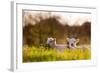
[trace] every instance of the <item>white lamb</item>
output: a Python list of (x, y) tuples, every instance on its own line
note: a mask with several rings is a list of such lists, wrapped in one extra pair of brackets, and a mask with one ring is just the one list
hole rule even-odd
[(76, 46), (79, 41), (79, 39), (73, 38), (67, 38), (68, 44), (67, 42), (67, 47), (70, 48), (74, 49), (78, 46)]

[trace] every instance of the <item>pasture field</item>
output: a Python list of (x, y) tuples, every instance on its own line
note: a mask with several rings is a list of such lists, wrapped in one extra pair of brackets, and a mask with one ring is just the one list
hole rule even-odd
[(69, 49), (67, 48), (63, 50), (59, 50), (52, 48), (47, 49), (47, 48), (40, 46), (42, 47), (37, 47), (31, 46), (33, 47), (23, 47), (23, 52), (22, 50), (23, 54), (23, 61), (24, 63), (31, 62), (43, 62), (47, 61), (45, 62), (50, 61), (63, 61), (67, 60), (65, 61), (72, 60), (86, 60), (91, 59), (91, 51), (90, 47), (86, 48), (82, 47), (84, 48)]

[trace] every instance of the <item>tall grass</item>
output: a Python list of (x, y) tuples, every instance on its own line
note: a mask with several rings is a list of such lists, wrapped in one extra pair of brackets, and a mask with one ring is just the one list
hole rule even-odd
[(84, 60), (91, 59), (91, 49), (81, 49), (83, 48), (71, 49), (60, 50), (49, 48), (50, 49), (46, 49), (43, 47), (37, 47), (39, 48), (32, 46), (34, 47), (24, 47), (23, 50), (23, 62), (34, 62), (49, 61), (56, 61), (71, 60)]

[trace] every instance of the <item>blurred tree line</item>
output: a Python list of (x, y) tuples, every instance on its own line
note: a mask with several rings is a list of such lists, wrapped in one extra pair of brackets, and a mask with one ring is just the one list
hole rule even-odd
[(34, 46), (36, 46), (45, 45), (48, 37), (53, 37), (57, 39), (57, 43), (65, 44), (66, 43), (66, 39), (67, 37), (76, 36), (80, 39), (80, 43), (78, 44), (90, 44), (91, 38), (91, 22), (85, 21), (87, 22), (82, 23), (82, 25), (74, 25), (72, 26), (68, 25), (68, 23), (63, 24), (58, 21), (59, 17), (60, 16), (51, 16), (47, 18), (44, 19), (41, 15), (38, 14), (38, 17), (39, 21), (32, 19), (32, 18), (31, 14), (29, 17), (36, 23), (34, 24), (30, 22), (26, 23), (24, 21), (25, 26), (23, 26), (23, 45)]

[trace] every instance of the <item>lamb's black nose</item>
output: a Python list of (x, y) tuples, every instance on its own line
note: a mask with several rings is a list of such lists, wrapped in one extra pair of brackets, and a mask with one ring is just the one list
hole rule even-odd
[(74, 44), (73, 43), (70, 45), (74, 47)]

